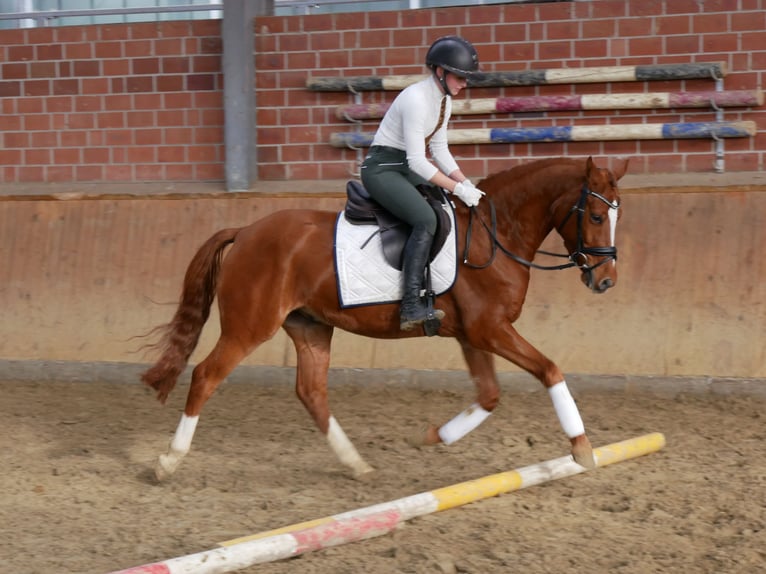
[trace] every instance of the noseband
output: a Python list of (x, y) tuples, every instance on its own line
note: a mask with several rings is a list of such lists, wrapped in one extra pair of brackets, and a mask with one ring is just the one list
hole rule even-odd
[[(558, 270), (577, 267), (584, 273), (591, 274), (593, 270), (610, 261), (617, 259), (617, 251), (615, 246), (599, 247), (585, 247), (583, 240), (583, 219), (588, 196), (592, 196), (603, 202), (611, 209), (618, 209), (620, 205), (619, 201), (612, 202), (603, 196), (591, 190), (585, 181), (582, 187), (578, 200), (572, 207), (556, 229), (561, 230), (565, 226), (572, 214), (577, 213), (577, 243), (575, 251), (568, 254), (560, 254), (539, 250), (538, 253), (555, 257), (568, 258), (568, 262), (560, 265), (546, 266), (536, 264), (512, 253), (500, 243), (497, 237), (497, 223), (495, 206), (490, 197), (486, 198), (490, 206), (490, 226), (483, 220), (474, 207), (470, 207), (463, 262), (466, 266), (476, 269), (482, 269), (492, 265), (498, 248), (507, 256), (519, 263), (528, 267), (543, 270)], [(492, 239), (492, 252), (488, 260), (483, 264), (472, 264), (468, 260), (474, 214), (478, 218), (484, 228)], [(589, 256), (604, 257), (599, 262), (592, 266), (588, 265)]]

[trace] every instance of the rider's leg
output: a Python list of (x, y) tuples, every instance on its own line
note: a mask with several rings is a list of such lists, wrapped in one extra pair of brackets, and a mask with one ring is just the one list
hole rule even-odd
[[(370, 154), (362, 167), (362, 180), (370, 195), (387, 210), (411, 226), (412, 230), (403, 252), (403, 297), (400, 312), (400, 325), (403, 330), (409, 330), (431, 318), (442, 320), (444, 312), (440, 310), (429, 311), (420, 294), (423, 285), (425, 268), (429, 260), (431, 247), (437, 224), (436, 216), (431, 207), (414, 185), (425, 181), (410, 172), (403, 163), (398, 163), (395, 152), (378, 152)], [(404, 152), (398, 159), (404, 160)]]

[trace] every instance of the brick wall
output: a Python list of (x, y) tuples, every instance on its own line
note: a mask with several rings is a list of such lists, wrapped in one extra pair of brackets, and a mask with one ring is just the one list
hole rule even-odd
[[(333, 149), (326, 144), (332, 132), (354, 131), (353, 124), (335, 119), (335, 107), (356, 101), (350, 93), (313, 93), (305, 91), (306, 76), (378, 76), (425, 73), (422, 63), (429, 43), (441, 35), (458, 33), (475, 42), (485, 71), (696, 62), (726, 62), (730, 73), (723, 82), (726, 89), (757, 89), (766, 81), (766, 0), (598, 0), (563, 3), (490, 5), (409, 11), (375, 12), (359, 15), (320, 15), (260, 18), (257, 22), (256, 52), (260, 175), (268, 179), (343, 179), (356, 170), (362, 152)], [(535, 157), (560, 155), (631, 156), (631, 173), (713, 171), (714, 145), (712, 140), (665, 140), (661, 141), (459, 145), (451, 148), (466, 173), (479, 176)], [(715, 120), (712, 110), (672, 110), (597, 111), (485, 116), (453, 116), (450, 128), (531, 127), (549, 125), (583, 125), (611, 123), (659, 123)], [(716, 89), (714, 81), (693, 81), (470, 89), (459, 97), (490, 98), (502, 96), (671, 91)], [(766, 108), (725, 110), (724, 120), (756, 120), (759, 131), (757, 137), (726, 140), (726, 171), (764, 170), (766, 150)], [(390, 101), (396, 93), (361, 93), (362, 102)], [(363, 122), (362, 131), (375, 131), (375, 120)]]
[[(343, 179), (356, 171), (362, 152), (335, 149), (327, 143), (331, 132), (353, 130), (351, 124), (335, 119), (335, 106), (355, 102), (349, 93), (311, 93), (304, 88), (307, 76), (420, 74), (427, 46), (440, 35), (458, 33), (475, 42), (485, 71), (724, 61), (728, 66), (725, 89), (756, 89), (763, 85), (766, 74), (766, 0), (585, 0), (569, 3), (492, 5), (359, 14), (258, 17), (255, 44), (259, 171), (260, 179)], [(117, 181), (219, 181), (223, 179), (223, 125), (220, 20), (8, 30), (0, 31), (0, 182)], [(468, 175), (482, 175), (534, 157), (561, 155), (632, 156), (631, 173), (712, 171), (714, 143), (710, 140), (666, 140), (658, 141), (460, 145), (452, 148)], [(609, 112), (552, 112), (541, 114), (453, 117), (451, 128), (519, 127), (714, 120), (711, 110), (637, 110)], [(714, 89), (714, 81), (689, 81), (467, 90), (467, 97)], [(763, 170), (766, 164), (766, 107), (754, 109), (726, 109), (725, 120), (756, 120), (759, 132), (755, 138), (726, 139), (726, 171)], [(390, 101), (395, 93), (364, 93), (363, 102)], [(365, 122), (364, 131), (374, 131), (376, 122)]]
[(222, 180), (223, 176), (223, 122), (220, 21), (185, 21), (136, 24), (0, 30), (0, 182), (145, 181)]

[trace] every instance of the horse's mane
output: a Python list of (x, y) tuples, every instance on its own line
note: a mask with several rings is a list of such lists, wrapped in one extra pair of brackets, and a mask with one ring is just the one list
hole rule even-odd
[[(522, 206), (544, 195), (547, 197), (545, 205), (562, 197), (573, 188), (571, 184), (574, 178), (585, 178), (585, 164), (584, 160), (561, 157), (555, 157), (531, 161), (490, 175), (479, 182), (476, 186), (486, 193), (493, 201), (498, 211), (508, 214), (517, 214)], [(516, 241), (523, 242), (529, 231), (515, 215), (509, 218), (510, 227), (507, 231)], [(536, 224), (545, 227), (547, 220), (539, 220)]]
[(522, 193), (528, 186), (524, 184), (529, 182), (531, 177), (542, 170), (547, 170), (557, 168), (566, 168), (575, 169), (584, 175), (584, 165), (583, 160), (563, 157), (555, 157), (536, 160), (509, 168), (490, 175), (479, 182), (478, 187), (487, 193), (498, 192), (509, 186), (520, 187), (514, 190), (514, 193)]

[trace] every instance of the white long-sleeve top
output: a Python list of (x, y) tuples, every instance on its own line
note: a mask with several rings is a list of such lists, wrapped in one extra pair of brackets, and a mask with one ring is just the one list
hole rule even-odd
[(414, 172), (429, 181), (437, 172), (437, 168), (447, 175), (457, 170), (458, 166), (448, 147), (447, 136), (447, 125), (451, 115), (452, 105), (451, 97), (447, 96), (444, 120), (441, 126), (432, 137), (430, 144), (431, 154), (436, 166), (426, 158), (425, 138), (432, 133), (437, 124), (443, 93), (433, 76), (429, 76), (424, 79), (405, 88), (395, 99), (385, 115), (373, 139), (372, 145), (386, 146), (405, 151), (409, 167)]

